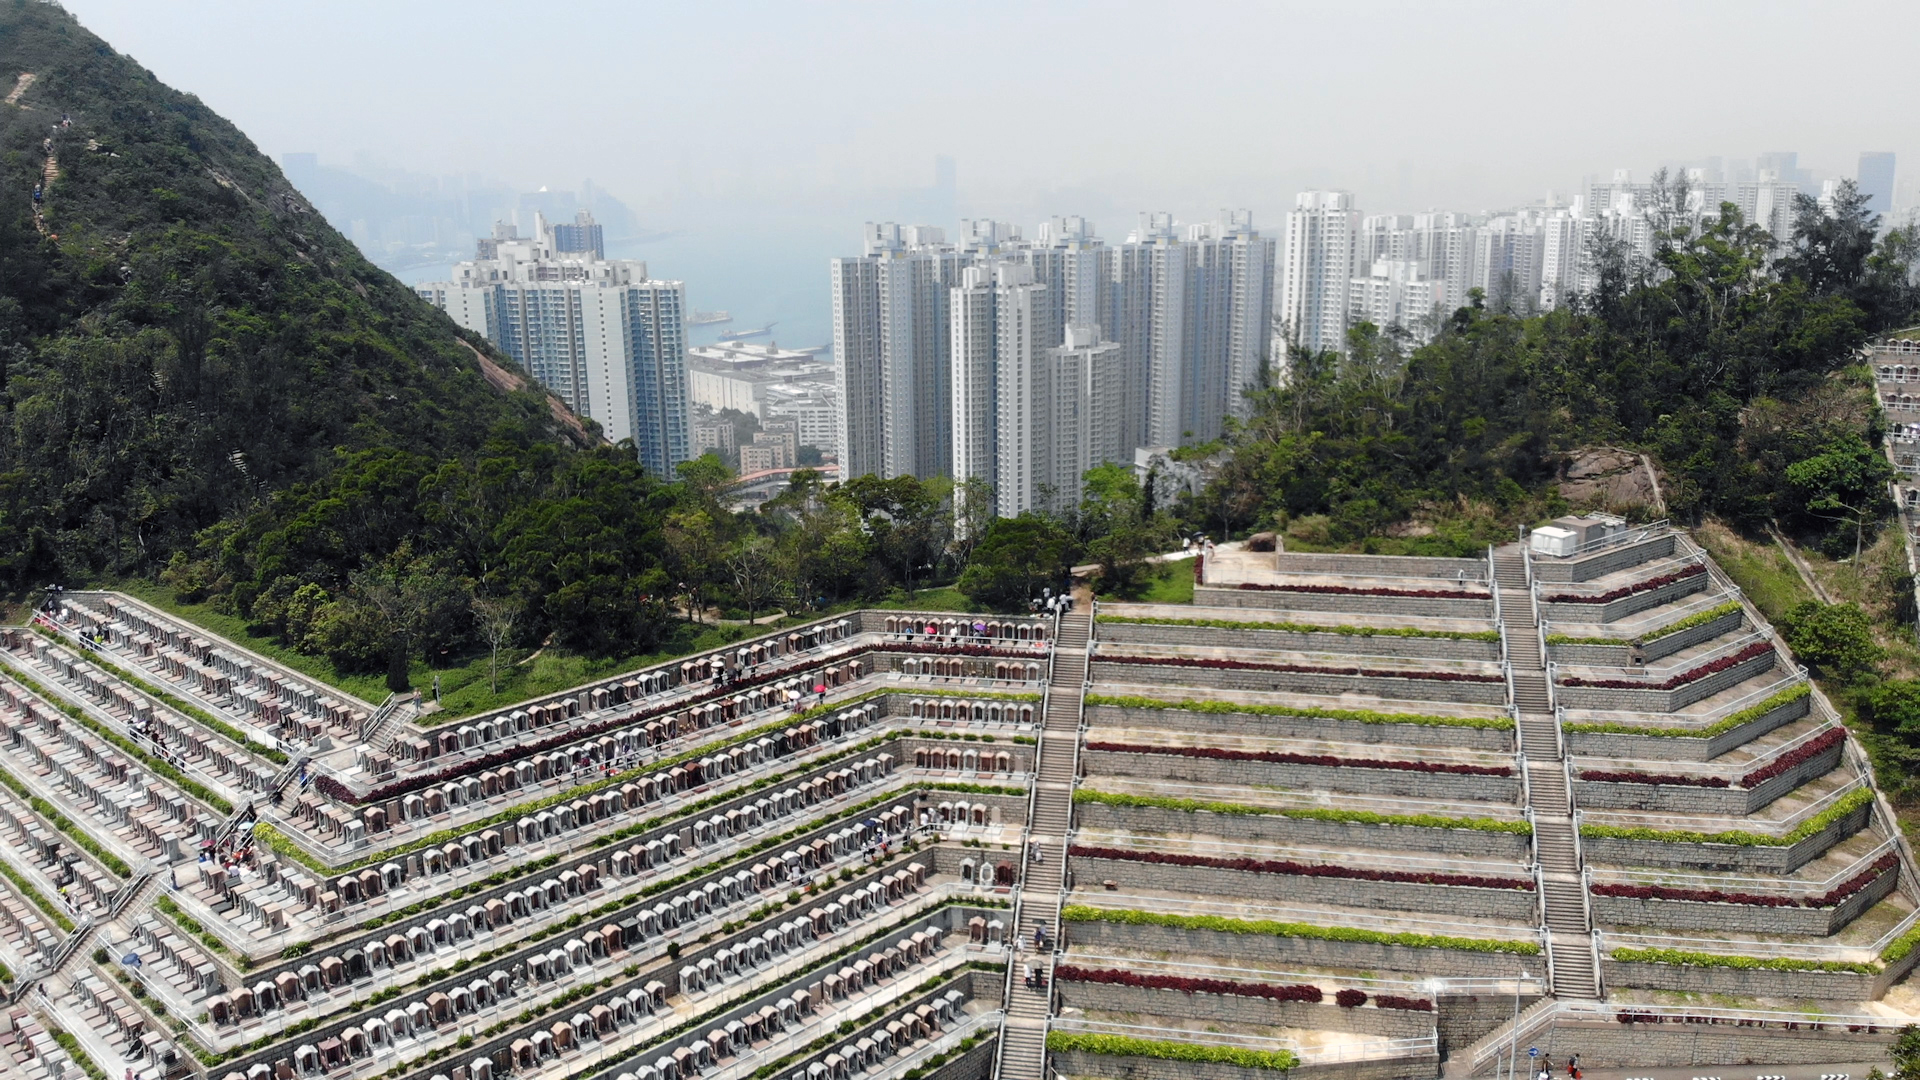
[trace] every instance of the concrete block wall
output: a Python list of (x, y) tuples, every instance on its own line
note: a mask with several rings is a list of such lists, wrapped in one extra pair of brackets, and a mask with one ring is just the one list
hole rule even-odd
[(1280, 652), (1309, 652), (1394, 657), (1499, 662), (1500, 656), (1499, 642), (1430, 637), (1345, 634), (1330, 632), (1304, 633), (1291, 631), (1115, 622), (1107, 621), (1099, 623), (1097, 637), (1103, 643), (1225, 648)]
[(1205, 784), (1260, 785), (1458, 801), (1483, 801), (1512, 804), (1519, 800), (1519, 780), (1515, 777), (1463, 775), (1355, 767), (1283, 764), (1255, 761), (1237, 761), (1089, 749), (1081, 755), (1086, 775), (1122, 775)]
[(1897, 882), (1898, 873), (1886, 873), (1867, 887), (1832, 908), (1774, 907), (1726, 903), (1624, 898), (1596, 894), (1590, 897), (1595, 920), (1605, 925), (1760, 934), (1787, 934), (1827, 937), (1837, 933), (1864, 912), (1892, 892)]
[(1738, 787), (1718, 788), (1575, 780), (1575, 804), (1586, 809), (1625, 809), (1685, 812), (1737, 818), (1752, 813), (1811, 779), (1829, 772), (1838, 765), (1842, 746), (1836, 747), (1752, 789)]
[(1460, 599), (1317, 593), (1293, 591), (1251, 590), (1213, 586), (1196, 586), (1194, 602), (1195, 607), (1251, 608), (1302, 611), (1328, 611), (1364, 614), (1419, 616), (1481, 621), (1490, 621), (1493, 616), (1493, 599)]
[(1201, 712), (1089, 704), (1085, 712), (1090, 727), (1170, 728), (1225, 734), (1327, 740), (1348, 743), (1417, 747), (1454, 747), (1510, 753), (1515, 749), (1512, 729), (1490, 729), (1407, 723), (1368, 723), (1334, 719), (1256, 714)]
[(1568, 583), (1589, 581), (1657, 559), (1671, 557), (1676, 551), (1676, 535), (1669, 532), (1641, 541), (1622, 544), (1579, 557), (1565, 558), (1531, 555), (1532, 568), (1535, 579), (1543, 582)]
[(1096, 653), (1090, 668), (1095, 683), (1144, 683), (1334, 696), (1352, 693), (1397, 700), (1440, 701), (1469, 704), (1502, 705), (1506, 702), (1506, 683), (1331, 675), (1251, 669), (1212, 668), (1103, 662)]
[[(1195, 893), (1239, 899), (1254, 899), (1496, 918), (1529, 925), (1537, 920), (1537, 898), (1535, 892), (1509, 889), (1389, 882), (1279, 874), (1190, 866), (1178, 866), (1075, 856), (1068, 863), (1073, 885), (1081, 889), (1098, 889), (1101, 881), (1114, 880), (1121, 891), (1150, 890), (1184, 894)], [(1496, 864), (1475, 868), (1480, 874), (1508, 876), (1531, 881), (1530, 870), (1521, 867)]]
[(1525, 971), (1539, 972), (1544, 962), (1540, 956), (1313, 939), (1100, 922), (1062, 923), (1069, 945), (1099, 951), (1110, 948), (1229, 957), (1286, 965), (1289, 971), (1304, 967), (1365, 970), (1426, 977), (1507, 978)]
[[(1734, 611), (1702, 624), (1656, 638), (1642, 649), (1647, 662), (1653, 662), (1718, 637), (1745, 630), (1747, 623), (1744, 611)], [(1627, 668), (1631, 666), (1630, 648), (1625, 645), (1548, 644), (1548, 657), (1557, 663)]]
[(1134, 807), (1085, 802), (1075, 804), (1075, 828), (1174, 834), (1192, 832), (1229, 839), (1276, 844), (1383, 851), (1412, 851), (1486, 859), (1490, 862), (1528, 863), (1533, 855), (1530, 835), (1476, 830), (1345, 823), (1269, 815), (1179, 811), (1155, 807)]
[(1556, 703), (1571, 709), (1584, 709), (1657, 713), (1675, 711), (1724, 691), (1773, 670), (1778, 662), (1778, 652), (1756, 657), (1669, 690), (1644, 690), (1556, 685), (1554, 689)]
[[(1552, 624), (1573, 623), (1603, 623), (1615, 621), (1635, 613), (1657, 607), (1708, 589), (1712, 584), (1711, 574), (1697, 574), (1660, 587), (1600, 604), (1571, 602), (1541, 602), (1541, 615)], [(1550, 587), (1542, 587), (1545, 595), (1554, 595)]]
[(1586, 860), (1591, 864), (1681, 869), (1742, 874), (1788, 874), (1817, 858), (1838, 843), (1868, 826), (1872, 807), (1864, 805), (1815, 834), (1789, 846), (1747, 846), (1731, 844), (1678, 843), (1599, 837), (1582, 837)]
[[(1330, 990), (1323, 1003), (1285, 1002), (1250, 996), (1204, 993), (1060, 980), (1055, 983), (1059, 1007), (1266, 1027), (1285, 1027), (1356, 1033), (1391, 1039), (1421, 1038), (1435, 1032), (1435, 1013), (1372, 1007), (1345, 1008), (1334, 1003)], [(1404, 996), (1425, 997), (1421, 991), (1411, 988)]]
[(1812, 700), (1810, 695), (1781, 705), (1753, 720), (1709, 738), (1696, 738), (1568, 731), (1566, 735), (1570, 749), (1576, 756), (1645, 761), (1708, 761), (1807, 715)]

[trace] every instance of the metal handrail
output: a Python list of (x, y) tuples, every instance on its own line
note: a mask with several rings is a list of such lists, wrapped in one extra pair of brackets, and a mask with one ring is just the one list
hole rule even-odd
[(1785, 754), (1841, 726), (1835, 721), (1827, 721), (1783, 744), (1747, 762), (1729, 765), (1706, 762), (1687, 762), (1686, 775), (1729, 780), (1730, 784), (1754, 771), (1765, 767)]
[(1714, 661), (1724, 655), (1729, 655), (1753, 644), (1775, 640), (1772, 634), (1763, 630), (1756, 630), (1723, 643), (1704, 653), (1670, 664), (1657, 667), (1652, 665), (1631, 669), (1621, 669), (1614, 665), (1594, 664), (1568, 664), (1569, 668), (1601, 669), (1608, 671), (1608, 679), (1653, 680), (1666, 678)]
[[(1632, 569), (1639, 572), (1640, 580), (1661, 576), (1661, 571), (1676, 570), (1692, 565), (1704, 563), (1711, 567), (1711, 562), (1701, 550), (1689, 554), (1669, 556), (1656, 561), (1640, 564)], [(1612, 591), (1620, 586), (1594, 582), (1542, 582), (1543, 586), (1550, 583), (1556, 593), (1573, 596), (1598, 595)], [(1707, 576), (1713, 576), (1710, 568)]]
[[(1798, 810), (1790, 817), (1775, 821), (1747, 818), (1742, 819), (1742, 831), (1759, 832), (1771, 835), (1788, 835), (1801, 824), (1822, 812), (1829, 806), (1867, 783), (1865, 777), (1857, 775), (1841, 787)], [(1672, 812), (1660, 811), (1644, 812), (1604, 808), (1600, 811), (1611, 817), (1633, 817), (1643, 815), (1671, 821)]]
[[(1653, 629), (1657, 630), (1699, 611), (1726, 604), (1725, 593), (1714, 591), (1698, 597), (1693, 597), (1651, 610), (1673, 617), (1663, 621)], [(1622, 625), (1630, 621), (1630, 618), (1599, 625), (1594, 633), (1581, 635), (1585, 637), (1613, 637), (1608, 631), (1621, 629)], [(1636, 638), (1647, 636), (1643, 633), (1632, 633), (1617, 639), (1616, 645), (1625, 646)]]
[(1732, 939), (1725, 938), (1707, 939), (1680, 936), (1612, 931), (1615, 946), (1665, 948), (1731, 955), (1756, 954), (1772, 956), (1792, 956), (1809, 959), (1869, 959), (1877, 957), (1885, 948), (1920, 922), (1920, 910), (1911, 913), (1873, 942), (1853, 945), (1826, 944), (1821, 942)]
[[(1649, 726), (1689, 726), (1696, 723), (1704, 728), (1767, 697), (1781, 693), (1795, 685), (1809, 680), (1805, 667), (1798, 667), (1790, 673), (1790, 678), (1758, 688), (1730, 702), (1724, 703), (1710, 712), (1686, 717), (1668, 716)], [(1583, 710), (1583, 716), (1595, 718), (1591, 722), (1615, 722), (1608, 717), (1618, 717), (1624, 720), (1647, 720), (1649, 715), (1642, 711), (1604, 710)], [(1672, 721), (1684, 719), (1688, 724), (1675, 725)]]

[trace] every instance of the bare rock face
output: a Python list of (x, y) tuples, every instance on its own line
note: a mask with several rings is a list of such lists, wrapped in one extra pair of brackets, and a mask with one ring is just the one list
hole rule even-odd
[(1657, 472), (1650, 474), (1648, 464), (1636, 453), (1612, 447), (1594, 447), (1571, 452), (1562, 469), (1559, 486), (1562, 497), (1578, 508), (1624, 511), (1636, 508), (1661, 508), (1664, 504), (1655, 480)]

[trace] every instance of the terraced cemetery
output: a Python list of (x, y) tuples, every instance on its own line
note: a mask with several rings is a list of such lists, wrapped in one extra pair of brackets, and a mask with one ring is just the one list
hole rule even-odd
[(833, 617), (477, 716), (446, 719), (398, 701), (363, 702), (121, 594), (67, 593), (51, 614), (0, 634), (0, 954), (12, 1009), (0, 1039), (0, 1074), (421, 1080), (923, 1077), (1261, 1077), (1288, 1070), (1356, 1079), (1496, 1075), (1527, 1045), (1595, 1067), (1873, 1061), (1904, 1022), (1919, 933), (1913, 859), (1857, 745), (1756, 612), (1683, 533), (1649, 525), (1564, 557), (1508, 545), (1471, 560), (1213, 551), (1187, 605), (1101, 603), (1055, 618), (866, 611)]

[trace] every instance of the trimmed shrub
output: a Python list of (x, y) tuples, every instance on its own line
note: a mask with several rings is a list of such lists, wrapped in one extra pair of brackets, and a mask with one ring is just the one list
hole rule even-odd
[(1694, 627), (1706, 624), (1743, 609), (1738, 601), (1730, 601), (1665, 625), (1650, 633), (1632, 638), (1580, 637), (1556, 634), (1547, 635), (1546, 642), (1550, 645), (1642, 646)]
[(1691, 738), (1711, 738), (1758, 719), (1777, 708), (1811, 695), (1811, 683), (1800, 682), (1767, 698), (1760, 703), (1737, 711), (1708, 726), (1699, 729), (1642, 727), (1614, 722), (1566, 723), (1562, 728), (1569, 733), (1625, 734), (1652, 737)]
[(1246, 1068), (1286, 1071), (1298, 1066), (1298, 1056), (1287, 1050), (1263, 1051), (1231, 1047), (1171, 1042), (1110, 1035), (1057, 1031), (1050, 1031), (1047, 1036), (1047, 1050), (1055, 1053), (1076, 1051), (1106, 1056), (1143, 1057), (1174, 1061), (1225, 1064)]
[(1105, 984), (1154, 989), (1177, 990), (1188, 994), (1199, 993), (1253, 997), (1286, 1002), (1320, 1003), (1324, 996), (1320, 988), (1312, 984), (1281, 985), (1236, 982), (1227, 980), (1161, 975), (1144, 975), (1130, 971), (1082, 968), (1074, 965), (1062, 965), (1054, 968), (1054, 979), (1062, 981)]
[(1353, 1008), (1361, 1006), (1368, 1000), (1368, 996), (1365, 992), (1355, 989), (1342, 989), (1335, 994), (1335, 1003), (1344, 1008)]
[(1601, 594), (1558, 594), (1541, 598), (1543, 603), (1604, 604), (1643, 592), (1652, 591), (1706, 573), (1706, 566), (1697, 563), (1676, 572), (1658, 576)]
[(1635, 680), (1570, 678), (1562, 681), (1561, 686), (1637, 690), (1671, 690), (1736, 666), (1749, 660), (1773, 654), (1774, 648), (1770, 642), (1755, 642), (1737, 651), (1686, 671), (1657, 683)]
[(1823, 754), (1844, 742), (1847, 736), (1845, 729), (1837, 726), (1827, 730), (1824, 734), (1777, 758), (1768, 764), (1744, 775), (1741, 781), (1742, 787), (1753, 788)]
[(1610, 958), (1618, 962), (1635, 963), (1661, 963), (1686, 966), (1719, 967), (1746, 970), (1805, 971), (1851, 973), (1871, 975), (1881, 970), (1877, 965), (1863, 962), (1813, 961), (1782, 957), (1759, 957), (1704, 953), (1681, 950), (1652, 948), (1638, 949), (1622, 947), (1611, 950)]
[(1728, 831), (1712, 834), (1680, 830), (1661, 830), (1582, 824), (1580, 832), (1584, 837), (1676, 843), (1723, 844), (1737, 846), (1790, 846), (1819, 833), (1835, 822), (1874, 800), (1872, 789), (1860, 788), (1844, 796), (1832, 806), (1802, 823), (1789, 833), (1781, 836), (1741, 831)]

